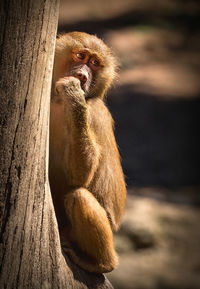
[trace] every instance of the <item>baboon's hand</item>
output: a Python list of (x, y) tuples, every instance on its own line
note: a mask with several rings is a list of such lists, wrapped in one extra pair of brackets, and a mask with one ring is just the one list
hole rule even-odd
[(66, 102), (68, 103), (69, 101), (73, 103), (86, 104), (85, 98), (85, 94), (83, 90), (81, 89), (81, 85), (80, 80), (72, 76), (67, 77), (61, 78), (56, 82), (56, 90), (57, 94), (59, 94), (63, 100), (64, 104)]

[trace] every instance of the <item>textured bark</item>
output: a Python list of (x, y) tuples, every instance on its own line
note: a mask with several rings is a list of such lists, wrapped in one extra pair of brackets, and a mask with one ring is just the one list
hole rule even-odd
[(0, 288), (108, 288), (113, 288), (103, 275), (88, 274), (63, 257), (61, 250), (57, 225), (48, 182), (48, 134), (49, 104), (52, 68), (58, 13), (59, 0), (1, 0), (0, 7), (0, 91), (0, 201)]

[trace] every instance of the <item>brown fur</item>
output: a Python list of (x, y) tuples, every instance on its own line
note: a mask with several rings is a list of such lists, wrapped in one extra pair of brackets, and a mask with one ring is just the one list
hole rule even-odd
[[(118, 262), (116, 253), (114, 249), (112, 230), (117, 230), (119, 226), (124, 207), (126, 195), (126, 189), (118, 151), (113, 131), (113, 120), (103, 100), (105, 93), (110, 86), (116, 74), (116, 61), (110, 50), (101, 40), (94, 36), (78, 32), (62, 35), (57, 41), (56, 47), (52, 88), (50, 127), (50, 183), (61, 236), (61, 242), (65, 250), (75, 263), (86, 270), (99, 273), (108, 272), (114, 269)], [(90, 53), (98, 56), (101, 60), (102, 66), (98, 72), (92, 73), (96, 84), (90, 88), (90, 98), (86, 99), (84, 91), (81, 89), (80, 80), (72, 76), (65, 76), (72, 64), (71, 50), (75, 49), (79, 50), (87, 48)]]

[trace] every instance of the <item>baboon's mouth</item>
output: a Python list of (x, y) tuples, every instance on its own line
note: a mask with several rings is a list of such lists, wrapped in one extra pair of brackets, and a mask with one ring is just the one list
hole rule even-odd
[(82, 90), (87, 94), (89, 91), (89, 84), (88, 86), (87, 82), (84, 82), (80, 81), (81, 87)]

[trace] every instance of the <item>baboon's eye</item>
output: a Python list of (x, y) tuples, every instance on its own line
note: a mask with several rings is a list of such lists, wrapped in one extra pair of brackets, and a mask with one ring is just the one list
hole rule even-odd
[(85, 53), (79, 52), (80, 53), (76, 53), (77, 58), (83, 60), (84, 60), (86, 56)]
[(96, 67), (100, 66), (100, 64), (99, 60), (95, 59), (92, 59), (90, 63)]

